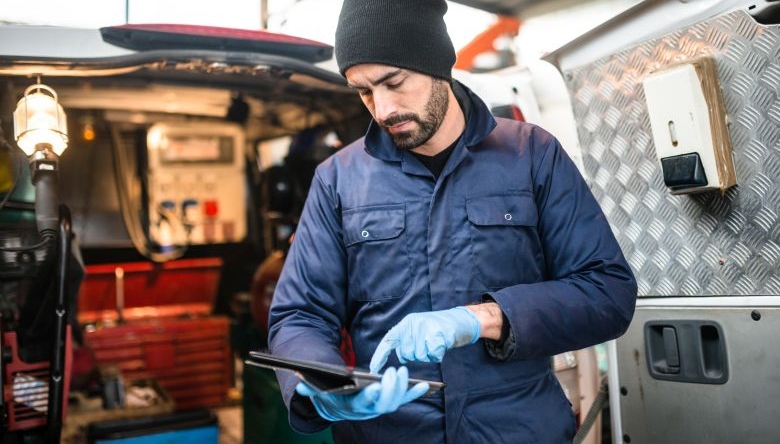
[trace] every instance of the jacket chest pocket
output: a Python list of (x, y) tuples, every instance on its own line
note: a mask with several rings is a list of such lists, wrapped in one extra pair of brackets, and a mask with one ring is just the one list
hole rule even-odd
[(408, 246), (404, 235), (405, 229), (405, 204), (396, 204), (345, 210), (342, 214), (348, 265), (349, 293), (350, 298), (363, 301), (382, 300), (402, 297), (410, 286), (411, 273)]
[(536, 205), (530, 193), (472, 197), (465, 200), (470, 233), (470, 246), (476, 274), (488, 288), (501, 288), (505, 286), (536, 281), (542, 276), (543, 258), (536, 229), (538, 220)]

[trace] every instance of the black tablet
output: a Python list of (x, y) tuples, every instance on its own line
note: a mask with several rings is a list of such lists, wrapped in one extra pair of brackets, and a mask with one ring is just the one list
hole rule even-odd
[[(250, 351), (249, 356), (245, 362), (249, 365), (277, 370), (286, 370), (293, 371), (299, 378), (315, 388), (324, 392), (338, 394), (346, 394), (353, 393), (372, 383), (382, 380), (380, 375), (359, 370), (351, 367), (285, 358), (258, 351)], [(429, 390), (426, 394), (433, 394), (444, 388), (445, 383), (441, 382), (409, 378), (409, 387), (421, 382), (429, 383)]]

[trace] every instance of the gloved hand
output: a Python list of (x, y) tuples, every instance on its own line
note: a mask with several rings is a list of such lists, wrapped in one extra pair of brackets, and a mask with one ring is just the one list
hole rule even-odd
[(481, 326), (475, 314), (465, 307), (461, 306), (446, 310), (408, 314), (387, 333), (380, 342), (373, 355), (370, 364), (370, 372), (377, 373), (384, 366), (390, 353), (395, 350), (401, 364), (411, 361), (434, 362), (441, 362), (446, 351), (452, 348), (474, 343), (480, 338)]
[(408, 371), (406, 367), (395, 368), (390, 367), (382, 375), (381, 381), (370, 384), (354, 394), (330, 394), (319, 391), (304, 382), (300, 382), (296, 387), (296, 392), (301, 395), (310, 397), (318, 414), (324, 419), (332, 422), (344, 420), (365, 420), (396, 411), (400, 406), (420, 397), (429, 390), (429, 384), (421, 382), (408, 389)]

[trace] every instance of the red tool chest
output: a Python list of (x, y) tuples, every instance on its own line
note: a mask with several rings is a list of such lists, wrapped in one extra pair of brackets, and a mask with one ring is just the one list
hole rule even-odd
[(230, 322), (227, 317), (211, 315), (213, 300), (216, 294), (222, 261), (214, 258), (169, 261), (161, 264), (138, 262), (86, 266), (86, 275), (80, 290), (78, 318), (84, 329), (85, 344), (93, 350), (98, 365), (116, 365), (125, 380), (154, 379), (173, 401), (177, 410), (219, 406), (225, 403), (233, 381), (233, 365), (229, 333)]

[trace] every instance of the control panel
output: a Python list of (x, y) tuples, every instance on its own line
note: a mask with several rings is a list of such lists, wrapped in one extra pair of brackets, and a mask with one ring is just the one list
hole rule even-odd
[(243, 130), (237, 125), (225, 122), (187, 122), (183, 123), (161, 123), (153, 125), (147, 133), (148, 165), (148, 192), (149, 234), (151, 240), (163, 248), (179, 245), (209, 244), (237, 242), (246, 237), (246, 183), (244, 178), (245, 158), (243, 151), (245, 142)]

